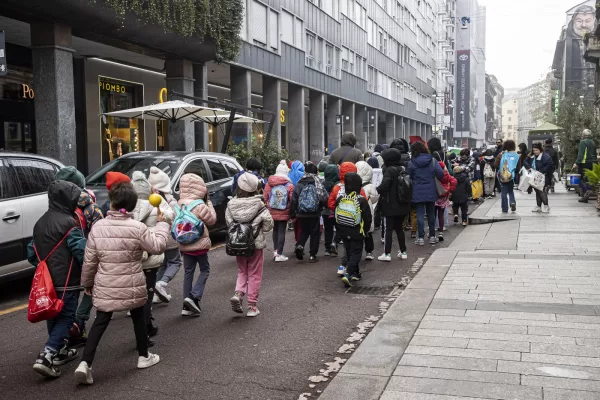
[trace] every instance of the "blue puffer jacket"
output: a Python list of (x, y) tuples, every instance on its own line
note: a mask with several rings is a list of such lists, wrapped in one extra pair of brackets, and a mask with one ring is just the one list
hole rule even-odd
[(412, 180), (413, 188), (413, 197), (412, 201), (415, 203), (426, 202), (435, 202), (438, 198), (434, 177), (434, 173), (440, 181), (444, 177), (444, 173), (438, 162), (432, 162), (432, 156), (429, 154), (421, 154), (409, 162), (408, 169)]
[(546, 183), (547, 186), (551, 186), (554, 171), (552, 159), (549, 153), (543, 152), (538, 156), (533, 155), (526, 158), (523, 163), (526, 169), (533, 169), (540, 172), (544, 174)]

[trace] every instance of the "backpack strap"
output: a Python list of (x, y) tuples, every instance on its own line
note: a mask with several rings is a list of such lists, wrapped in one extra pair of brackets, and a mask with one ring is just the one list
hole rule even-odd
[(345, 158), (354, 147), (350, 147), (346, 152), (340, 159), (338, 163), (338, 165), (340, 165), (344, 162), (343, 161)]
[(196, 207), (205, 203), (203, 200), (199, 199), (191, 202), (187, 205), (185, 206), (187, 210), (191, 211), (192, 210)]
[(38, 260), (38, 262), (47, 261), (52, 254), (59, 248), (69, 235), (74, 228), (71, 228), (63, 237), (58, 243), (49, 253), (43, 260), (40, 257), (35, 244), (35, 239), (33, 245), (34, 251)]

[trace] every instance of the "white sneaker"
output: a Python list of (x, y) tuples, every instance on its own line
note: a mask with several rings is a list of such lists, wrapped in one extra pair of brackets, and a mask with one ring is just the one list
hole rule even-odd
[(385, 244), (383, 243), (385, 243), (385, 239), (383, 238), (381, 238), (381, 243)]
[(275, 261), (278, 255), (277, 251), (274, 251), (273, 258), (274, 262)]
[(283, 262), (288, 261), (288, 257), (287, 257), (283, 255), (276, 255), (274, 259), (275, 262)]
[(249, 317), (255, 317), (259, 315), (260, 313), (260, 312), (256, 306), (249, 306), (248, 309), (246, 316)]
[(155, 296), (158, 296), (161, 301), (167, 303), (169, 303), (171, 296), (167, 293), (166, 288), (168, 284), (169, 283), (162, 281), (160, 281), (156, 283), (155, 288)]
[(158, 297), (156, 293), (153, 295), (153, 299), (152, 303), (155, 304), (161, 304), (162, 302), (159, 297)]
[(92, 368), (88, 366), (87, 362), (82, 361), (77, 368), (74, 373), (76, 382), (79, 384), (89, 385), (93, 384)]
[(389, 254), (385, 254), (385, 253), (378, 257), (379, 262), (380, 261), (389, 262), (391, 262), (391, 255)]
[(365, 260), (373, 260), (374, 258), (375, 257), (371, 254), (373, 253), (367, 253), (365, 257)]
[(532, 211), (532, 212), (537, 213), (542, 211), (541, 207), (534, 207)]
[(398, 253), (398, 257), (401, 259), (407, 259), (407, 254), (408, 253), (399, 251)]
[(342, 276), (346, 273), (345, 267), (341, 265), (340, 265), (337, 270), (337, 275)]
[(550, 207), (547, 205), (543, 205), (542, 208), (542, 213), (549, 213), (550, 211)]
[(155, 354), (149, 352), (147, 357), (139, 356), (138, 359), (137, 368), (140, 369), (148, 368), (152, 366), (157, 364), (160, 360), (160, 357), (156, 354)]

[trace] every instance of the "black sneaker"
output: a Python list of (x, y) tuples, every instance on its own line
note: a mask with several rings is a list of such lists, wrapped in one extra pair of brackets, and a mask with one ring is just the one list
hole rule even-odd
[(295, 250), (295, 254), (297, 259), (299, 260), (303, 260), (304, 253), (304, 249), (303, 246), (299, 245), (296, 245)]
[(515, 212), (516, 210), (516, 205), (517, 204), (513, 203), (511, 204), (510, 205), (511, 211)]
[(443, 242), (444, 241), (444, 237), (443, 232), (440, 231), (438, 234), (438, 240), (439, 242)]
[(331, 248), (330, 246), (330, 252), (331, 256), (336, 256), (338, 255), (337, 246), (335, 244), (332, 244)]
[(201, 310), (200, 306), (199, 299), (195, 298), (190, 295), (184, 299), (184, 305), (187, 305), (189, 309), (192, 313), (191, 315), (199, 315), (201, 314)]
[(182, 312), (181, 311), (182, 316), (190, 316), (194, 315), (194, 313), (188, 305), (184, 303), (183, 305)]
[(147, 333), (149, 337), (153, 337), (157, 335), (159, 328), (153, 323), (154, 319), (152, 316), (150, 321), (147, 325)]
[(312, 255), (309, 258), (309, 262), (312, 263), (316, 263), (318, 260), (316, 256)]
[(54, 355), (50, 353), (46, 352), (41, 352), (38, 356), (33, 366), (34, 371), (43, 376), (50, 378), (57, 378), (61, 376), (61, 371), (53, 365), (53, 361)]
[(357, 273), (357, 274), (352, 275), (350, 279), (354, 282), (359, 281), (363, 278), (362, 277), (361, 273)]
[(457, 215), (455, 215), (454, 218), (454, 223), (458, 223), (459, 221), (459, 219)]
[(78, 351), (77, 349), (69, 348), (65, 344), (61, 349), (56, 355), (53, 359), (53, 365), (58, 366), (63, 365), (74, 359), (78, 356)]

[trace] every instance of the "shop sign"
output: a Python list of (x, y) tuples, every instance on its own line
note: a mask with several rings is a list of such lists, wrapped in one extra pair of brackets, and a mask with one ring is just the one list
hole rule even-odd
[(168, 93), (167, 88), (161, 88), (159, 92), (159, 102), (162, 103), (168, 101)]
[(0, 30), (0, 76), (4, 76), (6, 75), (8, 71), (6, 59), (5, 37), (5, 35), (4, 31)]
[(118, 84), (108, 83), (110, 82), (104, 82), (100, 81), (99, 83), (100, 89), (113, 92), (120, 93), (126, 93), (126, 87)]
[(25, 99), (34, 99), (34, 90), (26, 84), (22, 84), (22, 98)]
[(282, 108), (282, 110), (280, 110), (280, 121), (281, 123), (285, 123), (285, 112)]

